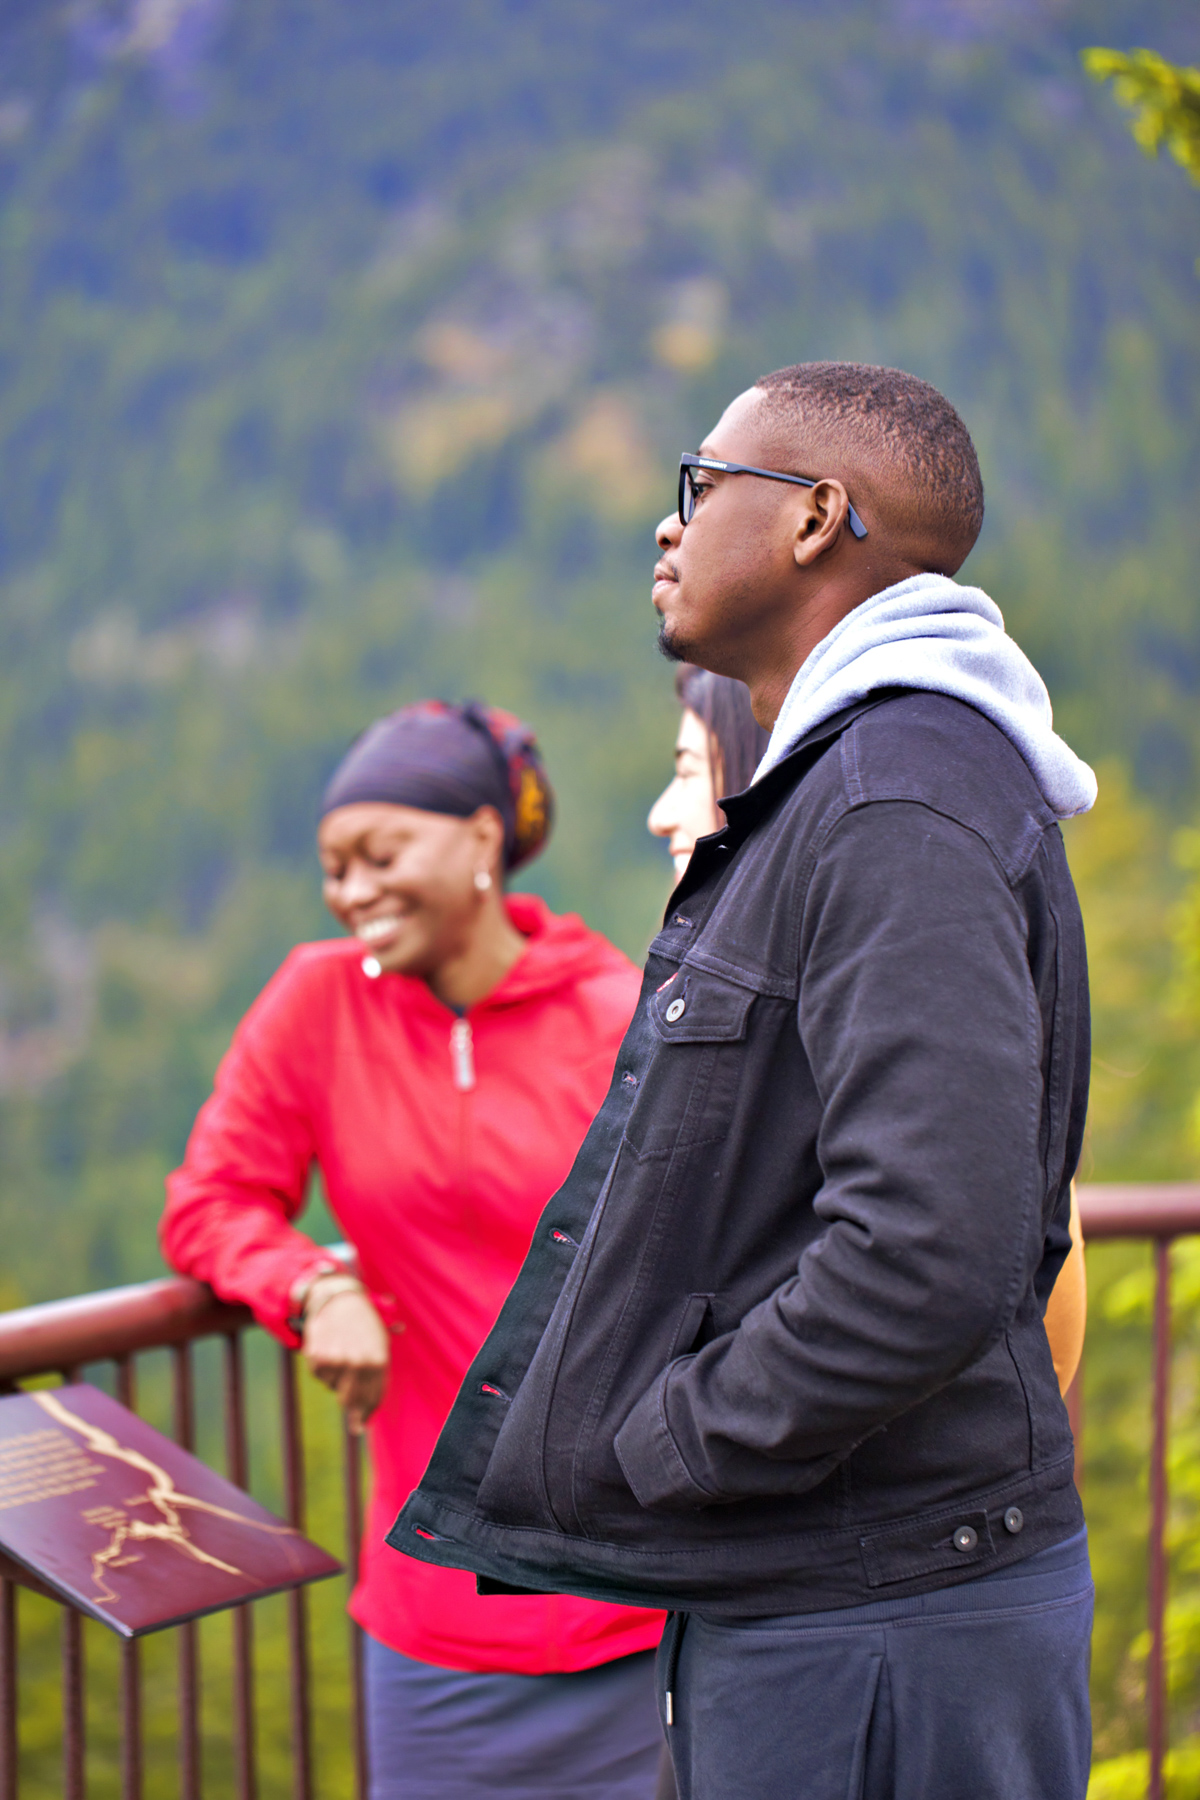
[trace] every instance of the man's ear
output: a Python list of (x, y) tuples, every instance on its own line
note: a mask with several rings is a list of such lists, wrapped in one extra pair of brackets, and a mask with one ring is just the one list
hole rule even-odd
[(810, 566), (837, 545), (848, 522), (849, 503), (848, 494), (842, 483), (834, 479), (820, 480), (812, 489), (799, 490), (800, 498), (793, 538), (793, 555), (798, 566)]

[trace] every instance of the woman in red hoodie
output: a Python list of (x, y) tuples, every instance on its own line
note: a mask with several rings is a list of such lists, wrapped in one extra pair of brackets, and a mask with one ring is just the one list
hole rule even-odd
[[(534, 896), (504, 896), (504, 875), (542, 847), (552, 799), (531, 734), (515, 718), (488, 708), (425, 702), (377, 722), (354, 746), (326, 789), (318, 837), (328, 907), (353, 936), (298, 947), (241, 1023), (169, 1189), (161, 1242), (172, 1266), (208, 1281), (222, 1298), (245, 1303), (337, 1393), (356, 1429), (367, 1423), (374, 1481), (352, 1614), (365, 1629), (371, 1800), (467, 1800), (484, 1793), (572, 1800), (651, 1800), (660, 1741), (651, 1670), (663, 1615), (563, 1597), (478, 1597), (473, 1577), (395, 1556), (382, 1539), (421, 1474), (461, 1381), (519, 1270), (545, 1203), (561, 1183), (607, 1088), (640, 983), (632, 964), (575, 916), (556, 917)], [(314, 1162), (359, 1268), (352, 1276), (296, 1227)]]

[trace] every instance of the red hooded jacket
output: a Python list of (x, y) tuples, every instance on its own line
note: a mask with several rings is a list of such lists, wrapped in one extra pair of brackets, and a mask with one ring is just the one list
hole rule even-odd
[(384, 1534), (420, 1477), (467, 1368), (492, 1325), (527, 1252), (541, 1210), (563, 1181), (608, 1086), (616, 1053), (636, 1003), (640, 975), (622, 955), (575, 916), (556, 917), (534, 896), (512, 896), (508, 912), (529, 946), (503, 982), (460, 1021), (421, 980), (393, 974), (369, 980), (354, 939), (302, 945), (290, 955), (239, 1026), (193, 1131), (183, 1166), (171, 1176), (160, 1236), (172, 1266), (209, 1282), (222, 1298), (248, 1304), (265, 1327), (291, 1345), (292, 1285), (329, 1258), (291, 1223), (303, 1207), (313, 1161), (319, 1164), (331, 1210), (358, 1254), (363, 1283), (394, 1336), (388, 1392), (368, 1428), (374, 1480), (352, 1613), (371, 1635), (414, 1659), (460, 1669), (537, 1673), (581, 1669), (655, 1645), (662, 1631), (663, 1614), (564, 1597), (477, 1597), (473, 1576), (404, 1559), (383, 1544)]

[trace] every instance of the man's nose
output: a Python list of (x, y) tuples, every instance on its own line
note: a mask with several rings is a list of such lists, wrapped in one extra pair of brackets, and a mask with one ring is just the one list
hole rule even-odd
[(679, 518), (678, 511), (674, 511), (662, 519), (655, 531), (656, 542), (661, 551), (667, 551), (678, 547), (684, 528)]

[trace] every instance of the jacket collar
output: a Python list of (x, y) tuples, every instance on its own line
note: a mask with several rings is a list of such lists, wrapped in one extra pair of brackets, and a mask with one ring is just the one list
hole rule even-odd
[(837, 739), (856, 718), (904, 690), (877, 690), (815, 726), (762, 778), (737, 795), (722, 798), (720, 804), (728, 822), (723, 829), (698, 840), (689, 864), (670, 898), (664, 917), (709, 879), (714, 870), (728, 865), (731, 856), (786, 795), (803, 779), (833, 740)]

